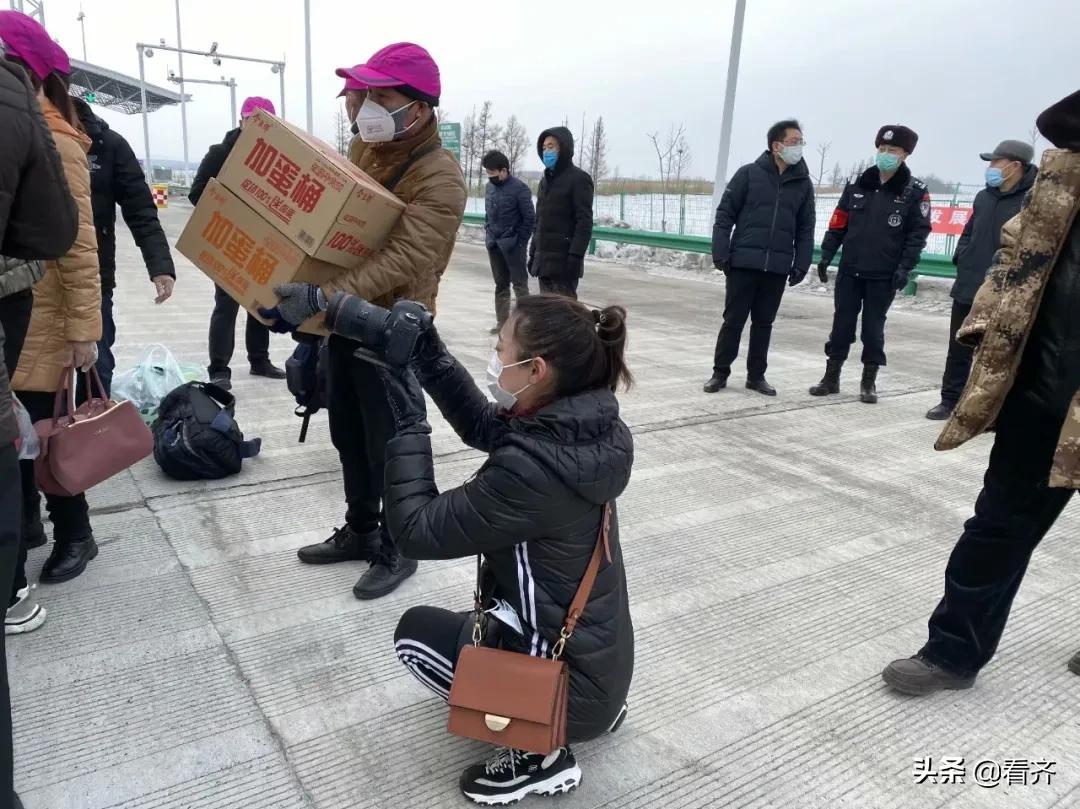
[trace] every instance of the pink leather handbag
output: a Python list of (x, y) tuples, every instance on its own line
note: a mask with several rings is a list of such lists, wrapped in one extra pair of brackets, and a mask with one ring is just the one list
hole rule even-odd
[[(35, 460), (35, 478), (40, 489), (49, 494), (70, 496), (84, 492), (148, 456), (153, 451), (153, 435), (130, 401), (115, 402), (108, 398), (96, 370), (92, 367), (85, 379), (89, 400), (76, 408), (74, 404), (74, 374), (66, 375), (56, 394), (53, 417), (36, 421), (34, 427), (42, 444), (39, 455)], [(66, 397), (66, 415), (60, 414)]]

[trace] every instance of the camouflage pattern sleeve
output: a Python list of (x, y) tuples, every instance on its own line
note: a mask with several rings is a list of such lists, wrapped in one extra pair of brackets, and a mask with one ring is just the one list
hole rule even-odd
[(977, 293), (970, 313), (958, 332), (956, 338), (962, 344), (973, 347), (979, 344), (990, 320), (1001, 301), (1008, 269), (1016, 259), (1018, 238), (1023, 225), (1024, 209), (1003, 226), (1001, 237), (1001, 247), (997, 252), (984, 282)]

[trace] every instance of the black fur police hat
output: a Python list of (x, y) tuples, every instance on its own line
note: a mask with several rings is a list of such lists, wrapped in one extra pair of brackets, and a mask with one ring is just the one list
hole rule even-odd
[(911, 129), (902, 125), (885, 125), (880, 128), (875, 139), (875, 148), (884, 145), (891, 145), (899, 147), (909, 154), (913, 152), (918, 141), (918, 134)]

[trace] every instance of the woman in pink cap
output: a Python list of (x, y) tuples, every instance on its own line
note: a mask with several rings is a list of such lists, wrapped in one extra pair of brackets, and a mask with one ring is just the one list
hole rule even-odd
[[(71, 250), (60, 260), (45, 263), (43, 278), (34, 285), (26, 335), (11, 386), (34, 420), (51, 417), (57, 388), (74, 369), (88, 371), (94, 364), (102, 331), (99, 269), (87, 154), (91, 142), (81, 128), (62, 73), (71, 70), (67, 56), (38, 22), (15, 11), (0, 11), (0, 35), (6, 58), (24, 68), (38, 94), (44, 117), (60, 154), (65, 175), (79, 212), (78, 235)], [(40, 574), (41, 582), (61, 583), (80, 575), (98, 551), (91, 528), (86, 497), (81, 493), (71, 496), (47, 495), (46, 502), (54, 528), (54, 547)], [(32, 619), (21, 622), (17, 631), (29, 631), (44, 621), (44, 611), (33, 603), (33, 591), (27, 587), (24, 569), (26, 542), (35, 540), (24, 533), (24, 543), (16, 573), (15, 590), (7, 627), (13, 612)], [(36, 486), (32, 461), (21, 462), (24, 525), (40, 524), (40, 495)]]

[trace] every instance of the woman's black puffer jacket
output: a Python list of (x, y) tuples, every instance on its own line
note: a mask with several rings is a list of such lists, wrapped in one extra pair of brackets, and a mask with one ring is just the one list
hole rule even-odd
[(555, 401), (532, 414), (512, 417), (488, 402), (465, 369), (445, 352), (439, 362), (419, 369), (422, 384), (465, 443), (490, 455), (474, 477), (462, 486), (440, 494), (435, 486), (430, 441), (427, 435), (400, 435), (387, 443), (384, 498), (391, 532), (404, 556), (419, 559), (452, 559), (483, 553), (494, 581), (493, 596), (513, 606), (521, 620), (523, 635), (504, 629), (501, 646), (520, 652), (549, 657), (597, 540), (605, 503), (613, 503), (609, 562), (603, 561), (585, 612), (563, 654), (571, 672), (567, 739), (579, 742), (598, 736), (611, 726), (626, 698), (632, 676), (634, 653), (633, 634), (614, 502), (629, 482), (633, 456), (632, 435), (620, 418), (618, 402), (611, 390), (595, 390)]

